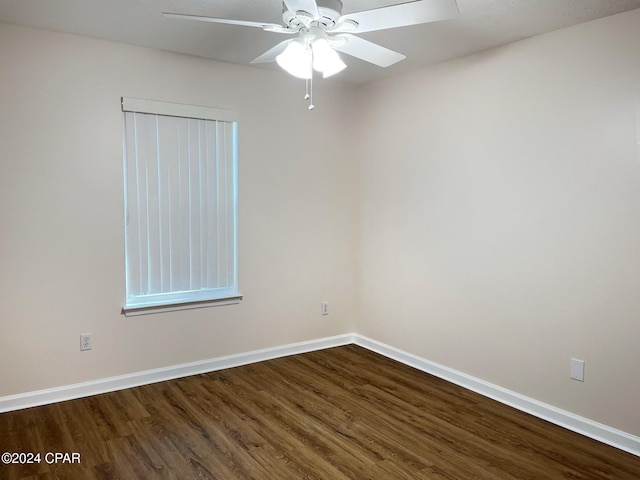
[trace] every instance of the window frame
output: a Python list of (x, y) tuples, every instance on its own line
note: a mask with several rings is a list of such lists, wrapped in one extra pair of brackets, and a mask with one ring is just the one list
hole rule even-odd
[[(244, 298), (238, 289), (238, 241), (237, 237), (238, 185), (238, 115), (235, 111), (216, 108), (126, 97), (121, 97), (122, 118), (128, 113), (148, 114), (199, 120), (219, 121), (232, 123), (232, 178), (229, 184), (232, 188), (232, 240), (231, 244), (234, 284), (229, 287), (211, 288), (140, 295), (132, 295), (129, 289), (129, 263), (127, 231), (129, 221), (128, 204), (129, 187), (128, 182), (127, 147), (127, 130), (123, 129), (123, 144), (125, 244), (125, 299), (122, 313), (126, 316), (131, 316), (187, 309), (236, 304)], [(219, 290), (219, 295), (212, 294)]]

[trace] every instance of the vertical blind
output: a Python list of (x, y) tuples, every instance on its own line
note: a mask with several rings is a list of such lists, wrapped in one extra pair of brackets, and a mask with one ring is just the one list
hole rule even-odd
[(182, 116), (126, 110), (123, 102), (125, 121), (125, 142), (124, 149), (125, 179), (126, 307), (134, 307), (174, 304), (229, 298), (237, 295), (237, 257), (236, 253), (237, 211), (237, 122), (207, 118), (191, 118), (180, 112)]

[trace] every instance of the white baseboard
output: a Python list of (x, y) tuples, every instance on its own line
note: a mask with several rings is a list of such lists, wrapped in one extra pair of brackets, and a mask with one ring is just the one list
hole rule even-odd
[(482, 380), (425, 359), (363, 336), (358, 334), (354, 334), (354, 343), (367, 349), (423, 371), (522, 411), (588, 437), (635, 455), (640, 457), (640, 438), (622, 431), (541, 402)]
[(201, 361), (177, 365), (91, 381), (65, 386), (7, 396), (0, 397), (0, 413), (80, 398), (139, 386), (193, 375), (210, 372), (282, 357), (354, 343), (354, 337), (351, 333), (337, 336), (285, 345)]
[(345, 334), (336, 336), (253, 351), (196, 362), (188, 363), (60, 387), (0, 397), (0, 413), (90, 396), (193, 375), (200, 374), (302, 353), (350, 344), (355, 344), (485, 396), (563, 427), (640, 457), (640, 438), (630, 434), (576, 415), (517, 393), (390, 346), (358, 334)]

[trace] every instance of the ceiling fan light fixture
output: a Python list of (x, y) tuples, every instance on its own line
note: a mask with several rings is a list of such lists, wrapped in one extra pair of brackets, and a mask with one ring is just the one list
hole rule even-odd
[(296, 40), (294, 40), (289, 43), (284, 51), (276, 57), (276, 61), (280, 67), (293, 76), (304, 79), (310, 79), (312, 75), (312, 54), (308, 44)]
[(313, 69), (323, 74), (323, 78), (327, 78), (340, 72), (346, 68), (346, 64), (342, 60), (338, 54), (329, 43), (326, 38), (318, 38), (312, 43), (313, 61)]
[(314, 68), (327, 78), (347, 68), (337, 52), (351, 56), (380, 67), (388, 67), (406, 58), (403, 54), (396, 52), (358, 36), (363, 33), (394, 29), (444, 20), (457, 16), (459, 12), (456, 0), (395, 0), (392, 5), (364, 10), (343, 15), (343, 0), (282, 0), (282, 24), (222, 18), (182, 13), (162, 12), (165, 17), (258, 28), (274, 33), (298, 35), (296, 40), (283, 40), (250, 62), (258, 64), (276, 61), (286, 71), (293, 76), (312, 82)]

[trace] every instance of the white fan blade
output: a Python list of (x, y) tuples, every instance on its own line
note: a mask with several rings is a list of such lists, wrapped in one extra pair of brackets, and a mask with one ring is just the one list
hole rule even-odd
[(171, 18), (191, 20), (233, 25), (256, 27), (264, 29), (268, 29), (271, 31), (278, 31), (283, 28), (281, 25), (270, 23), (265, 23), (248, 21), (227, 19), (213, 17), (194, 15), (164, 12), (162, 13), (166, 18)]
[(289, 40), (285, 40), (279, 43), (255, 59), (250, 62), (253, 63), (266, 63), (275, 61), (277, 56), (281, 54), (285, 50), (287, 46), (292, 40), (290, 38)]
[(340, 18), (339, 23), (344, 20), (351, 20), (357, 22), (358, 26), (355, 31), (359, 33), (407, 26), (426, 23), (448, 19), (457, 16), (459, 12), (456, 0), (421, 0), (412, 2), (359, 12), (345, 15)]
[(313, 18), (316, 19), (320, 17), (320, 15), (316, 0), (284, 0), (284, 4), (286, 5), (287, 9), (293, 13), (300, 11), (304, 11), (313, 15)]
[(339, 34), (331, 38), (347, 40), (342, 42), (338, 42), (333, 47), (339, 51), (382, 67), (388, 67), (406, 58), (406, 56), (402, 54), (350, 34)]

